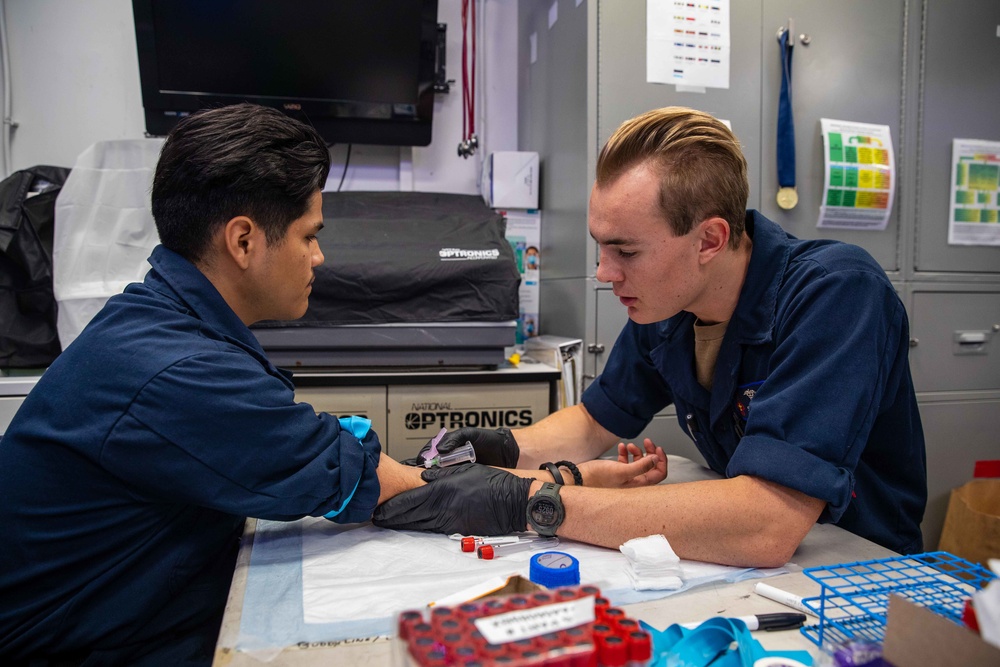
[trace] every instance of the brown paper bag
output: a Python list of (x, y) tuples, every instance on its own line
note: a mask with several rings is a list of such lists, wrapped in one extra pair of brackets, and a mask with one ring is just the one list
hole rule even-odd
[(974, 479), (962, 486), (952, 490), (945, 521), (938, 548), (956, 555), (969, 561), (976, 562), (986, 566), (988, 558), (1000, 558), (1000, 479)]

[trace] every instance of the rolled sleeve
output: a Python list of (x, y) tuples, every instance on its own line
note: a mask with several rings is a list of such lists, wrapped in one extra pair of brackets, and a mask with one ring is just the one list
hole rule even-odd
[[(342, 487), (337, 495), (342, 502), (337, 508), (325, 513), (324, 516), (338, 523), (355, 523), (369, 520), (376, 507), (380, 492), (380, 485), (377, 475), (358, 474), (354, 488), (349, 490)], [(360, 471), (377, 469), (380, 458), (381, 446), (377, 434), (369, 429), (363, 434), (342, 430), (341, 447), (351, 447), (349, 435), (355, 439), (357, 451), (361, 451), (363, 460), (355, 467)]]
[(850, 504), (854, 486), (854, 476), (850, 470), (837, 466), (799, 446), (787, 442), (749, 435), (744, 437), (725, 470), (727, 478), (745, 475), (759, 477), (798, 491), (815, 498), (826, 501), (827, 505), (820, 517), (820, 523), (837, 522)]
[(892, 360), (896, 357), (902, 306), (883, 277), (869, 271), (850, 270), (813, 277), (779, 310), (777, 346), (770, 359), (771, 371), (751, 402), (744, 435), (726, 468), (728, 477), (743, 474), (759, 476), (828, 502), (820, 521), (837, 522), (851, 503), (858, 465), (880, 409)]

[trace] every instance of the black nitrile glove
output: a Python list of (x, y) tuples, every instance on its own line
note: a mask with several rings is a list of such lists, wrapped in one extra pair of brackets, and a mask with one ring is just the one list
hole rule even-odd
[[(492, 430), (469, 427), (464, 427), (457, 430), (447, 432), (438, 443), (438, 452), (444, 454), (464, 445), (467, 441), (471, 442), (476, 454), (476, 462), (481, 464), (506, 468), (516, 468), (519, 457), (519, 448), (510, 430), (506, 428)], [(404, 465), (422, 466), (430, 449), (430, 441), (420, 450), (417, 457), (401, 461)]]
[(420, 475), (428, 484), (395, 496), (376, 508), (372, 520), (375, 525), (387, 528), (435, 532), (447, 534), (458, 533), (465, 535), (501, 535), (525, 531), (527, 522), (526, 515), (529, 489), (532, 481), (489, 466), (469, 463), (441, 468), (430, 468)]

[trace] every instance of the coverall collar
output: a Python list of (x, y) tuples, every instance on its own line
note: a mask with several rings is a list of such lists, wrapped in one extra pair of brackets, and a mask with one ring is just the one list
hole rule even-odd
[[(678, 393), (683, 393), (684, 399), (708, 411), (713, 424), (726, 417), (732, 400), (743, 346), (765, 344), (771, 341), (773, 335), (777, 294), (789, 257), (789, 249), (786, 232), (755, 210), (748, 210), (746, 214), (746, 232), (753, 241), (753, 249), (738, 303), (727, 327), (727, 333), (718, 356), (711, 394), (698, 384), (693, 371), (693, 365), (680, 367), (668, 372), (668, 380)], [(655, 358), (671, 356), (677, 352), (669, 352), (679, 345), (678, 353), (686, 348), (693, 359), (693, 314), (683, 312), (655, 326), (661, 330), (664, 342), (650, 353)]]
[(149, 287), (161, 293), (175, 297), (179, 304), (191, 310), (210, 328), (246, 350), (274, 375), (282, 379), (290, 388), (294, 388), (290, 372), (277, 368), (271, 363), (256, 337), (240, 319), (211, 282), (195, 265), (177, 253), (161, 245), (156, 245), (149, 259), (152, 269), (147, 275), (144, 282)]

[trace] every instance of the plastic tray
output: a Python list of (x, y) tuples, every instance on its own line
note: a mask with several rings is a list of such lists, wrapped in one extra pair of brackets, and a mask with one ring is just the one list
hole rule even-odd
[(819, 646), (853, 640), (869, 640), (879, 642), (883, 639), (890, 594), (896, 594), (960, 624), (965, 600), (996, 577), (980, 565), (971, 563), (946, 552), (931, 552), (922, 554), (804, 569), (804, 573), (821, 585), (821, 596), (805, 599), (804, 603), (819, 615), (820, 623), (801, 628), (801, 633)]

